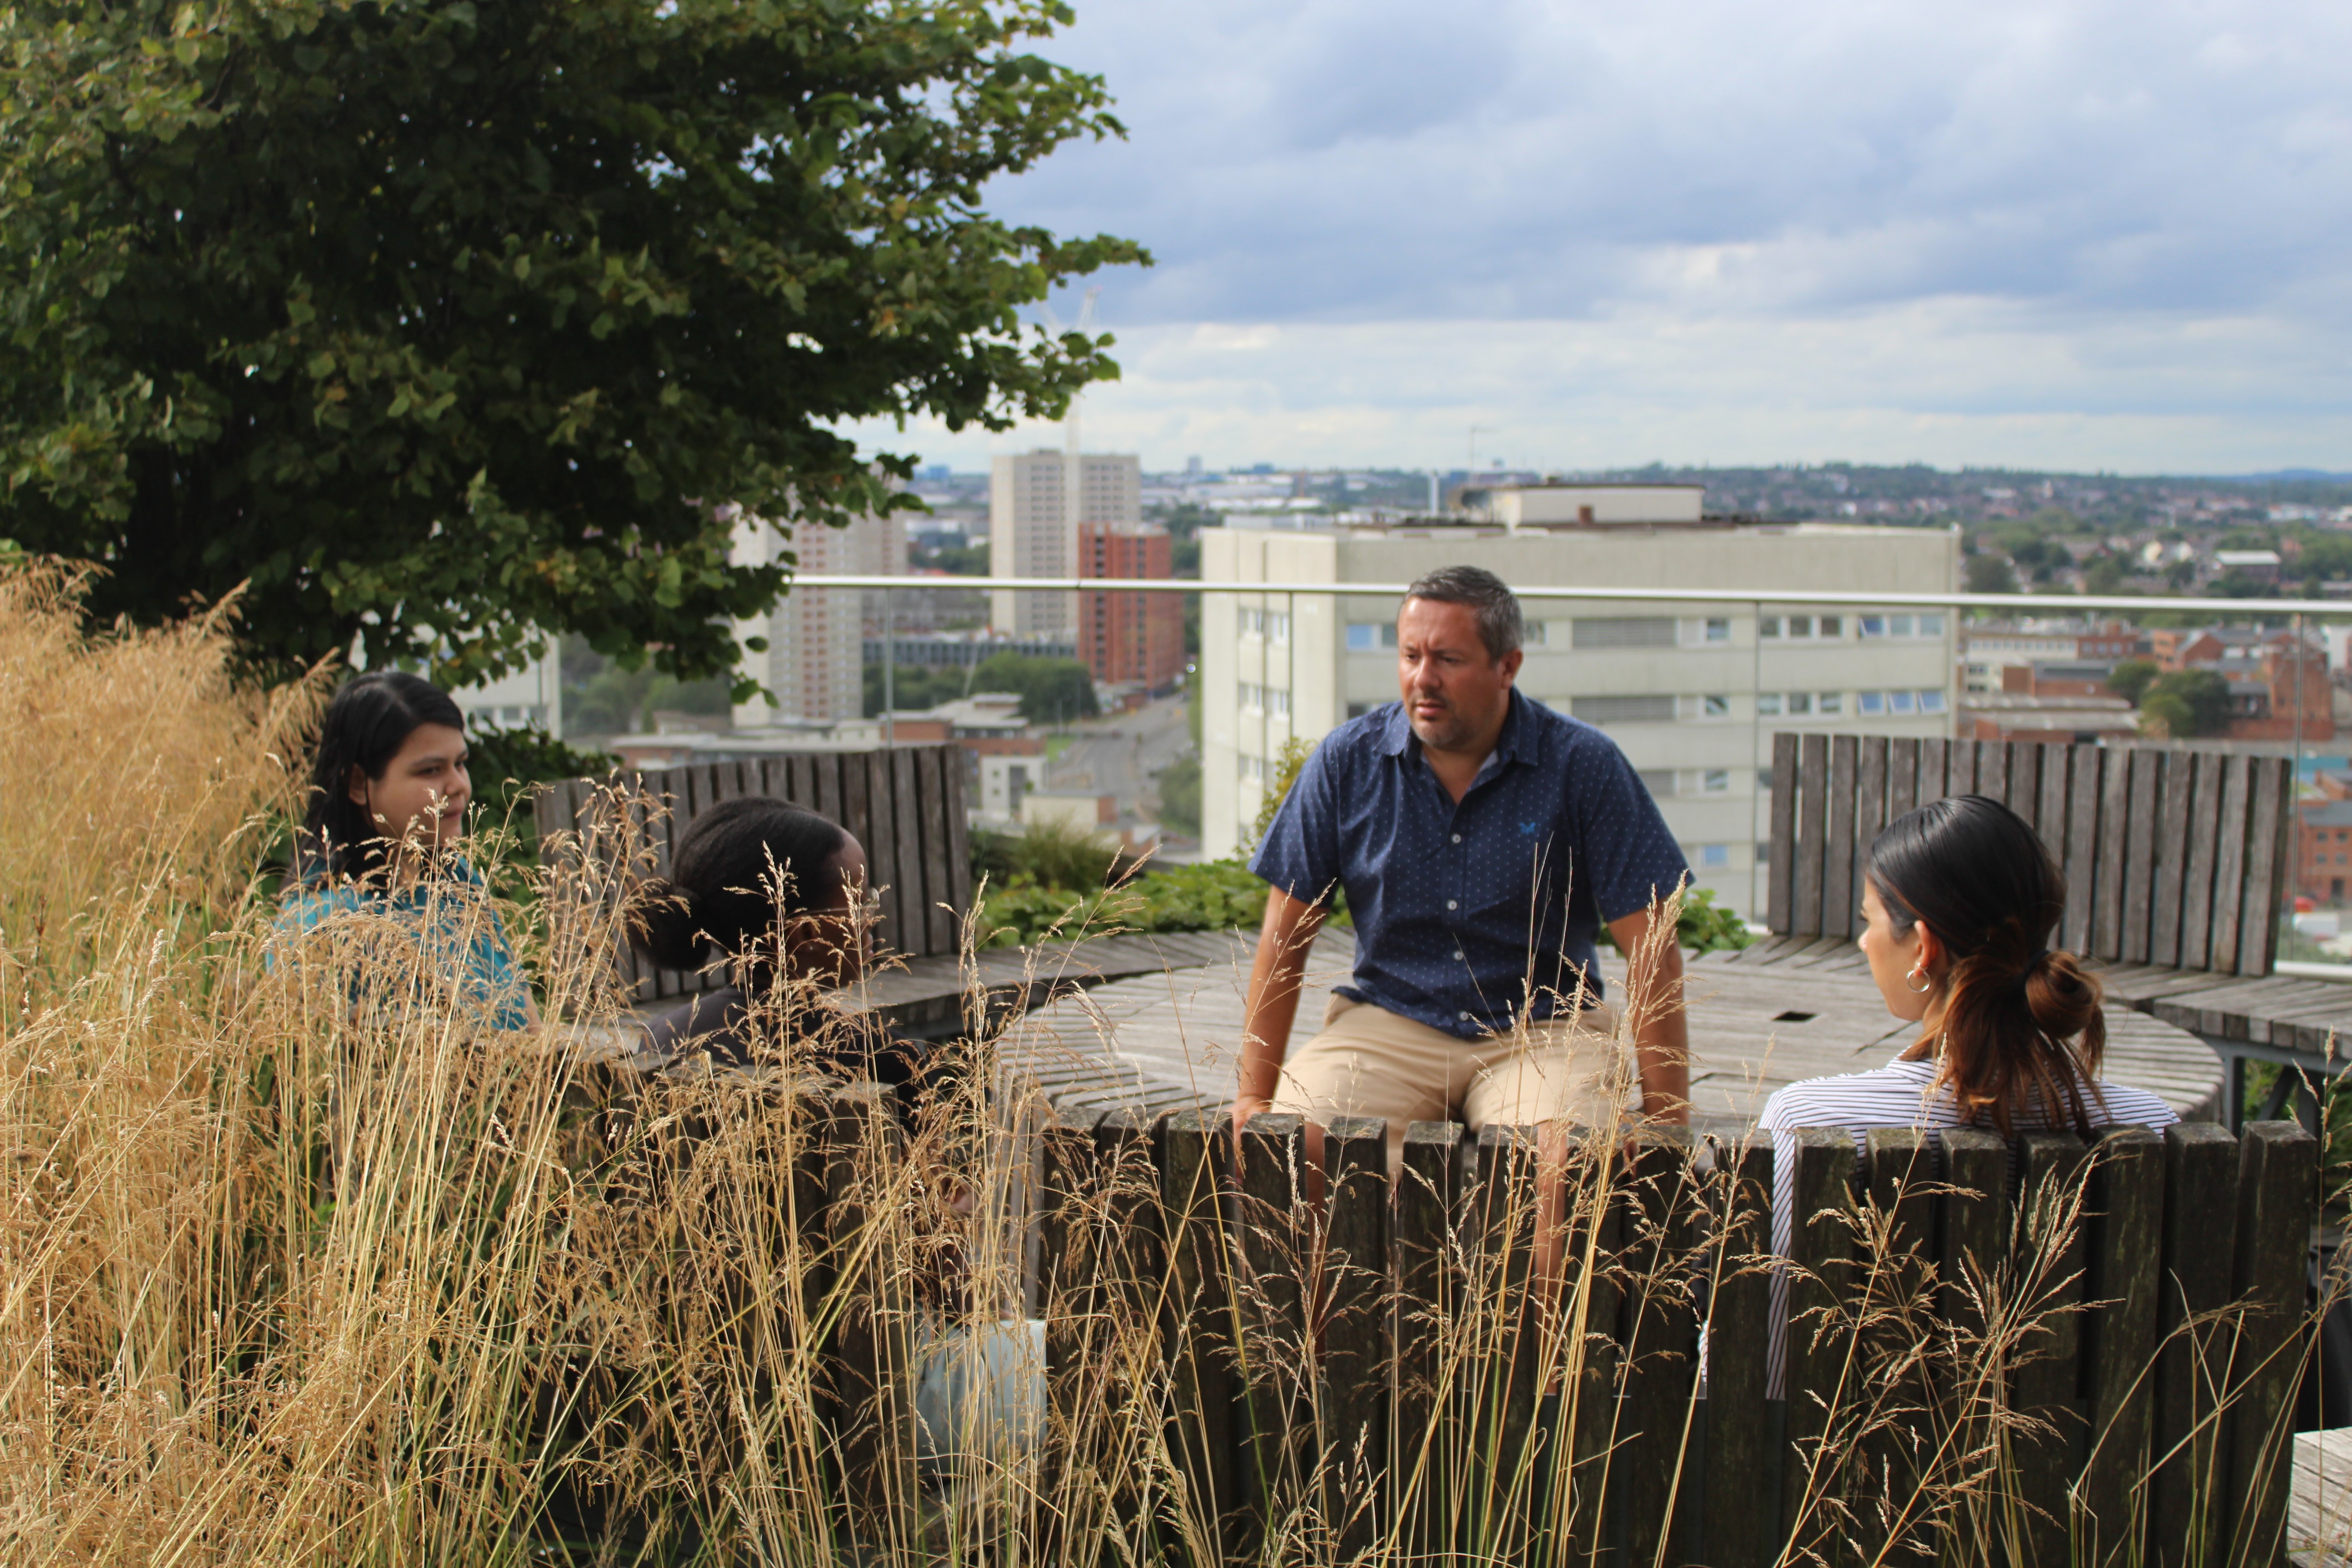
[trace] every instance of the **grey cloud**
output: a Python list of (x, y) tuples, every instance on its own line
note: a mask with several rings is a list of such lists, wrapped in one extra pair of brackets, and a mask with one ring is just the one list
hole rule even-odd
[(2333, 312), (2352, 227), (2352, 123), (2336, 75), (2352, 42), (2352, 9), (2324, 5), (1720, 4), (1427, 5), (1426, 0), (1305, 0), (1286, 5), (1083, 1), (1078, 26), (1043, 52), (1107, 75), (1133, 133), (1129, 143), (1069, 149), (990, 198), (1007, 216), (1142, 238), (1163, 258), (1153, 273), (1106, 280), (1106, 315), (1112, 322), (1598, 316), (1633, 303), (1704, 311), (1838, 311), (1946, 294), (2124, 310), (2252, 309), (2288, 296)]

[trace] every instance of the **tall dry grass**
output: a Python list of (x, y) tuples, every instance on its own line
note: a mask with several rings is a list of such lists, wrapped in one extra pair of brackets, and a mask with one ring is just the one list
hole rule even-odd
[[(607, 1562), (990, 1563), (1600, 1562), (1595, 1489), (1629, 1485), (1664, 1563), (1697, 1494), (1687, 1345), (1635, 1335), (1637, 1363), (1682, 1379), (1678, 1426), (1632, 1440), (1598, 1321), (1624, 1300), (1636, 1321), (1687, 1325), (1695, 1299), (1761, 1266), (1754, 1255), (1706, 1247), (1731, 1215), (1728, 1165), (1673, 1166), (1661, 1191), (1600, 1143), (1564, 1150), (1563, 1294), (1547, 1308), (1529, 1291), (1541, 1162), (1523, 1149), (1492, 1165), (1441, 1232), (1424, 1362), (1370, 1369), (1340, 1361), (1326, 1311), (1343, 1276), (1301, 1172), (1283, 1173), (1296, 1197), (1242, 1207), (1240, 1251), (1155, 1252), (1167, 1194), (1142, 1143), (1076, 1176), (1033, 1303), (1037, 1105), (1022, 1099), (992, 1037), (959, 1048), (952, 1082), (913, 1116), (827, 1081), (780, 1013), (774, 1057), (749, 1074), (632, 1059), (610, 963), (647, 848), (626, 801), (526, 877), (536, 897), (503, 906), (445, 889), (453, 923), (500, 919), (538, 963), (546, 1032), (497, 1035), (459, 993), (422, 983), (413, 931), (362, 911), (289, 936), (253, 879), (269, 826), (294, 804), (293, 754), (319, 692), (240, 689), (222, 622), (90, 637), (78, 621), (75, 576), (47, 566), (0, 579), (0, 702), (17, 742), (0, 754), (0, 1560), (13, 1564)], [(2040, 1265), (1945, 1280), (1881, 1209), (1853, 1217), (1864, 1289), (1792, 1329), (1838, 1347), (1848, 1370), (1822, 1417), (1785, 1561), (1981, 1560), (2022, 1540), (2020, 1476), (2038, 1435), (2005, 1392), (2049, 1328), (2055, 1282)], [(1204, 1371), (1240, 1376), (1255, 1434), (1239, 1493), (1206, 1490), (1205, 1414), (1186, 1394)], [(1313, 1445), (1340, 1379), (1372, 1375), (1408, 1414), (1391, 1454)], [(1027, 1385), (1016, 1320), (1034, 1304), (1048, 1321), (1058, 1364), (1042, 1434), (980, 1394)], [(2026, 1258), (2060, 1258), (2081, 1214), (2056, 1201), (2021, 1209)], [(971, 1392), (926, 1436), (906, 1395), (915, 1373)], [(1529, 1385), (1560, 1389), (1556, 1417), (1524, 1407)], [(1970, 1292), (1975, 1313), (1934, 1311), (1943, 1289)], [(2244, 1369), (2209, 1368), (2217, 1408)]]

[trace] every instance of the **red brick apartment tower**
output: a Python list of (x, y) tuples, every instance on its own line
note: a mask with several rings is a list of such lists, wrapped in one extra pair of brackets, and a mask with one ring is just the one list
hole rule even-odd
[[(1181, 674), (1184, 661), (1181, 599), (1174, 594), (1097, 593), (1081, 592), (1077, 651), (1097, 681), (1113, 685), (1134, 684), (1153, 691), (1173, 685)], [(1172, 574), (1171, 540), (1163, 528), (1149, 525), (1089, 522), (1079, 525), (1078, 576), (1091, 578), (1165, 578)]]

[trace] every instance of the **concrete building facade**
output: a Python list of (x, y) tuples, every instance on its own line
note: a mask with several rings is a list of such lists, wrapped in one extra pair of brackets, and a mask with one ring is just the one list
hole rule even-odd
[[(1133, 527), (1142, 524), (1140, 458), (1130, 454), (1084, 454), (1073, 468), (1063, 451), (1041, 449), (1027, 454), (997, 456), (992, 461), (990, 511), (990, 567), (993, 577), (1066, 577), (1081, 575), (1078, 529), (1086, 523)], [(998, 632), (1019, 637), (1074, 638), (1079, 619), (1076, 595), (1059, 593), (1000, 591), (991, 594), (991, 624)]]
[[(1637, 604), (1528, 599), (1527, 658), (1517, 683), (1527, 696), (1602, 727), (1624, 750), (1661, 805), (1701, 884), (1751, 918), (1764, 908), (1771, 732), (1783, 730), (1874, 736), (1941, 737), (1952, 733), (1956, 662), (1951, 616), (1901, 607), (1811, 612), (1798, 599), (1759, 606), (1661, 602)], [(1843, 524), (1736, 525), (1669, 521), (1633, 527), (1510, 528), (1480, 522), (1297, 531), (1231, 526), (1202, 531), (1203, 578), (1239, 581), (1402, 584), (1446, 563), (1483, 565), (1515, 585), (1903, 593), (1952, 593), (1958, 576), (1958, 536), (1946, 531)], [(1203, 848), (1210, 855), (1234, 852), (1255, 818), (1286, 739), (1312, 739), (1398, 696), (1393, 596), (1207, 595), (1202, 622)]]
[[(864, 635), (870, 595), (856, 590), (793, 587), (765, 616), (736, 623), (737, 639), (765, 638), (765, 652), (746, 652), (737, 669), (772, 693), (735, 706), (732, 723), (740, 730), (781, 723), (855, 720), (862, 715)], [(904, 575), (908, 568), (904, 514), (859, 517), (842, 529), (810, 523), (795, 524), (789, 539), (761, 519), (740, 513), (735, 519), (732, 558), (739, 564), (768, 564), (788, 551), (795, 556), (794, 574)]]

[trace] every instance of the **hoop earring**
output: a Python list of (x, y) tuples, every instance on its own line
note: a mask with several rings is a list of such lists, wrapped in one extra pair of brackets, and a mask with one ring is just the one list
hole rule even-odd
[[(1906, 988), (1917, 994), (1927, 994), (1935, 989), (1935, 983), (1933, 979), (1925, 975), (1920, 968), (1916, 967), (1905, 976)], [(1924, 979), (1927, 982), (1924, 984), (1915, 984), (1911, 983)]]

